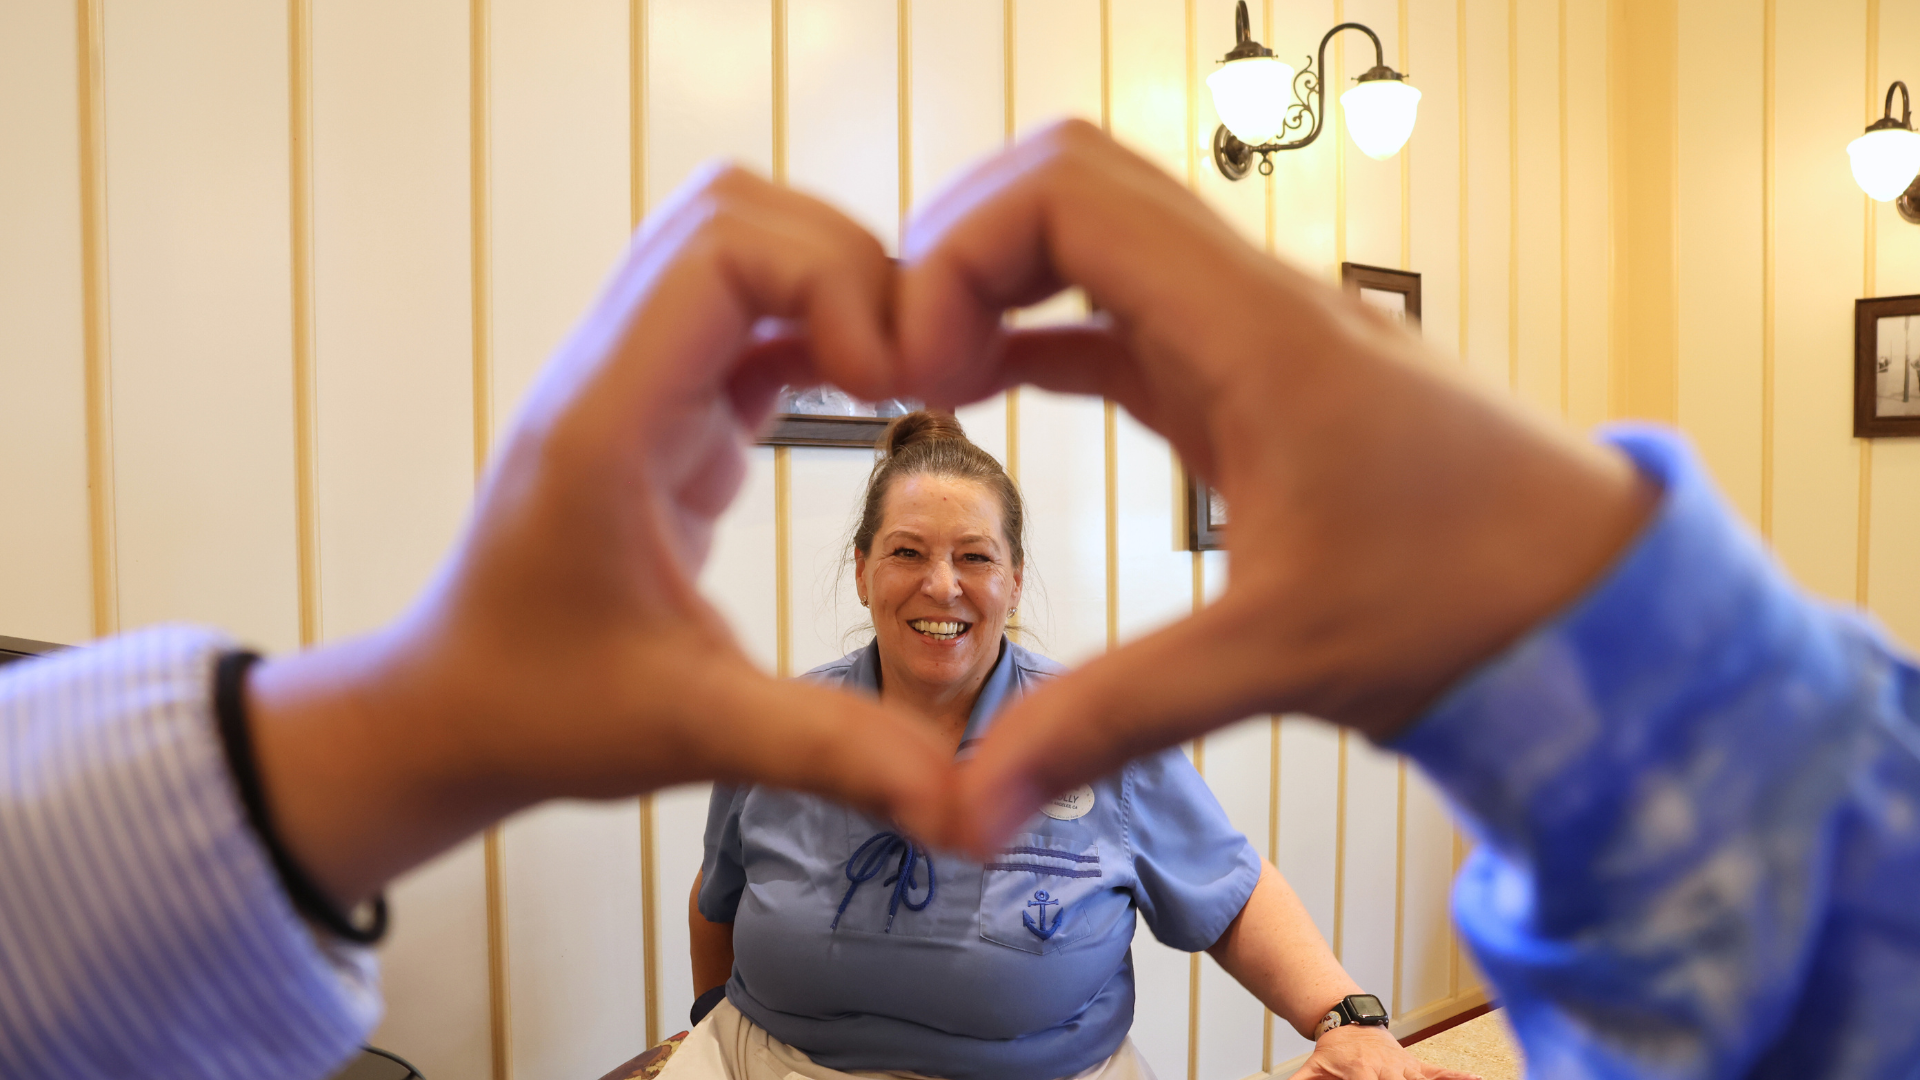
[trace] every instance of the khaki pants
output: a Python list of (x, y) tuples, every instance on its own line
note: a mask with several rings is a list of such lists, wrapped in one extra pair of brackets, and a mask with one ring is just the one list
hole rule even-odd
[[(843, 1072), (815, 1064), (804, 1053), (773, 1038), (724, 999), (683, 1041), (658, 1075), (658, 1080), (872, 1080), (926, 1080), (918, 1074), (902, 1072)], [(1129, 1039), (1108, 1059), (1070, 1080), (1157, 1080)]]

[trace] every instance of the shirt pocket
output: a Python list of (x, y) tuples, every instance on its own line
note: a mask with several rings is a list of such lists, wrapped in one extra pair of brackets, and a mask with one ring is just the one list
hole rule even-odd
[(1093, 906), (1106, 889), (1098, 844), (1035, 834), (1013, 836), (1009, 846), (984, 864), (979, 918), (981, 938), (997, 944), (1040, 955), (1050, 954), (1083, 938), (1094, 920)]

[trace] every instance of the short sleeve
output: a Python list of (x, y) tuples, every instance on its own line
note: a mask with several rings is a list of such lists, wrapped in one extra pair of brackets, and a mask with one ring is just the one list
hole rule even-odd
[(1263, 863), (1244, 835), (1233, 827), (1214, 795), (1180, 749), (1171, 749), (1129, 764), (1123, 778), (1126, 833), (1138, 882), (1136, 901), (1147, 926), (1159, 941), (1187, 952), (1201, 951), (1213, 945), (1244, 907), (1259, 879)]
[(714, 923), (732, 923), (746, 882), (740, 822), (742, 808), (751, 785), (714, 784), (705, 833), (702, 873), (698, 897), (698, 909), (703, 917)]

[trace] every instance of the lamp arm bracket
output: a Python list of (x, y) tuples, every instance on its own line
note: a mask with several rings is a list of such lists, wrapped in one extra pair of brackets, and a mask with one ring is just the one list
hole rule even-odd
[(1296, 76), (1294, 82), (1295, 101), (1289, 108), (1283, 132), (1294, 132), (1311, 118), (1311, 125), (1304, 137), (1288, 142), (1263, 144), (1249, 149), (1265, 156), (1275, 152), (1302, 148), (1314, 142), (1320, 134), (1327, 109), (1324, 83), (1327, 47), (1334, 37), (1343, 30), (1358, 30), (1370, 38), (1376, 53), (1375, 70), (1391, 70), (1385, 68), (1383, 46), (1377, 34), (1368, 26), (1355, 22), (1345, 22), (1332, 27), (1323, 37), (1318, 49), (1317, 58), (1309, 57), (1308, 62)]

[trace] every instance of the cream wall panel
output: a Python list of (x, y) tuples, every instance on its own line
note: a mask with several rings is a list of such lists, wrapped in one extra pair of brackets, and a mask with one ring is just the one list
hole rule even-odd
[(1753, 524), (1760, 522), (1763, 328), (1763, 22), (1761, 6), (1742, 0), (1692, 0), (1679, 8), (1680, 57), (1678, 118), (1679, 192), (1679, 421), (1729, 498)]
[[(490, 3), (489, 158), (494, 414), (502, 432), (536, 374), (571, 328), (625, 247), (630, 222), (628, 5), (620, 0), (570, 0), (562, 5), (511, 0)], [(512, 1067), (519, 1077), (594, 1075), (635, 1054), (644, 1041), (639, 810), (632, 801), (608, 804), (555, 804), (508, 822), (502, 840)]]
[(1443, 355), (1456, 356), (1460, 353), (1460, 251), (1462, 222), (1460, 214), (1460, 150), (1457, 67), (1458, 47), (1453, 5), (1409, 4), (1409, 80), (1423, 92), (1417, 125), (1403, 153), (1408, 155), (1410, 235), (1411, 247), (1409, 268), (1422, 275), (1423, 312), (1422, 333), (1429, 346)]
[(631, 221), (629, 158), (628, 4), (623, 0), (490, 0), (490, 222), (495, 424), (503, 433), (530, 382), (576, 322), (625, 249)]
[(646, 183), (649, 206), (657, 206), (700, 165), (715, 158), (727, 158), (768, 173), (772, 171), (771, 5), (765, 0), (649, 0)]
[[(1282, 719), (1279, 782), (1279, 819), (1276, 866), (1294, 888), (1324, 939), (1333, 942), (1336, 899), (1336, 839), (1338, 832), (1339, 735), (1336, 729), (1306, 717), (1290, 716)], [(1273, 1060), (1280, 1063), (1310, 1050), (1311, 1045), (1283, 1023), (1275, 1023)]]
[[(1376, 63), (1372, 42), (1356, 31), (1343, 31), (1329, 49), (1330, 65), (1337, 47), (1341, 60), (1338, 79), (1329, 81), (1333, 106), (1322, 139), (1336, 139), (1346, 178), (1345, 260), (1395, 269), (1401, 264), (1401, 161), (1398, 155), (1378, 162), (1361, 151), (1347, 132), (1344, 111), (1338, 104), (1339, 95), (1355, 85), (1353, 80)], [(1399, 0), (1343, 0), (1341, 15), (1344, 20), (1365, 23), (1381, 37), (1386, 65), (1405, 71), (1400, 59)]]
[[(313, 253), (321, 630), (330, 639), (365, 632), (393, 618), (422, 586), (461, 528), (473, 486), (468, 168), (468, 41), (465, 3), (441, 1), (398, 8), (363, 2), (318, 4), (312, 15)], [(477, 839), (421, 868), (393, 886), (394, 925), (381, 957), (388, 1012), (372, 1042), (397, 1049), (431, 1075), (484, 1077), (491, 1065), (484, 857)]]
[(0, 528), (0, 634), (75, 643), (93, 637), (80, 226), (75, 4), (11, 4), (0, 11), (0, 144), (8, 148), (0, 158), (0, 324), (8, 328), (0, 359), (6, 389), (0, 398), (0, 506), (6, 506), (6, 525)]
[[(1264, 716), (1219, 730), (1205, 737), (1206, 779), (1234, 826), (1246, 834), (1256, 851), (1264, 855), (1269, 851), (1270, 794), (1272, 782), (1273, 724)], [(1265, 1006), (1208, 957), (1201, 958), (1200, 1017), (1198, 1036), (1199, 1076), (1211, 1080), (1236, 1080), (1261, 1070), (1264, 1043), (1261, 1021)]]
[(1036, 633), (1042, 651), (1064, 663), (1075, 664), (1094, 656), (1106, 649), (1105, 481), (1103, 404), (1098, 399), (1025, 389), (1020, 395), (1021, 488), (1028, 503), (1030, 542), (1021, 623)]
[(1397, 1015), (1424, 1007), (1450, 996), (1454, 939), (1450, 913), (1454, 829), (1450, 812), (1442, 796), (1418, 769), (1409, 768), (1407, 779), (1407, 821), (1401, 885), (1402, 935), (1399, 1001), (1388, 1006)]
[(1187, 44), (1184, 3), (1179, 0), (1109, 0), (1110, 133), (1178, 178), (1185, 179), (1187, 164)]
[(513, 1075), (520, 1077), (591, 1077), (608, 1070), (644, 1049), (644, 987), (638, 804), (633, 800), (612, 803), (552, 802), (518, 816), (502, 826), (502, 838)]
[(727, 620), (746, 654), (768, 672), (775, 671), (777, 654), (774, 559), (774, 450), (757, 446), (748, 452), (747, 471), (740, 492), (716, 524), (713, 541), (699, 580), (701, 590)]
[(1397, 890), (1398, 774), (1397, 757), (1379, 750), (1356, 733), (1347, 739), (1345, 843), (1340, 886), (1343, 964), (1362, 988), (1385, 999), (1391, 996), (1395, 958), (1394, 923)]
[(1101, 117), (1101, 25), (1099, 0), (1014, 0), (1014, 118), (1016, 135), (1023, 135), (1064, 117), (1078, 117), (1099, 124)]
[(387, 1012), (370, 1040), (372, 1044), (398, 1052), (430, 1076), (486, 1078), (492, 1067), (484, 841), (476, 837), (393, 883), (388, 891), (393, 916), (390, 935), (379, 951)]
[(213, 623), (265, 649), (291, 649), (298, 639), (294, 522), (290, 302), (287, 25), (285, 7), (228, 0), (189, 0), (168, 5), (113, 4), (105, 18), (107, 174), (118, 544), (123, 628), (178, 618)]
[(1184, 520), (1176, 517), (1177, 501), (1185, 497), (1168, 443), (1121, 410), (1116, 421), (1116, 462), (1118, 470), (1116, 528), (1118, 581), (1116, 623), (1121, 641), (1134, 639), (1192, 612), (1192, 554), (1176, 547), (1184, 543)]
[(1487, 387), (1512, 387), (1509, 310), (1511, 162), (1509, 107), (1507, 5), (1496, 0), (1465, 0), (1467, 108), (1467, 216), (1462, 240), (1467, 246), (1466, 368)]
[(875, 462), (872, 452), (852, 449), (795, 447), (789, 452), (792, 481), (790, 538), (791, 570), (791, 668), (796, 674), (833, 660), (871, 640), (871, 620), (859, 601), (848, 546), (861, 507), (867, 478)]
[(1860, 451), (1851, 436), (1852, 311), (1863, 277), (1863, 198), (1839, 153), (1862, 125), (1863, 91), (1861, 78), (1797, 79), (1792, 75), (1804, 66), (1836, 72), (1860, 72), (1864, 47), (1864, 4), (1779, 0), (1776, 27), (1782, 55), (1792, 62), (1780, 70), (1776, 136), (1778, 207), (1775, 221), (1777, 289), (1772, 541), (1799, 582), (1830, 597), (1851, 602), (1855, 595)]
[(366, 0), (320, 4), (313, 12), (313, 261), (322, 627), (328, 638), (370, 631), (396, 616), (424, 584), (453, 541), (467, 512), (474, 484), (473, 447), (467, 4), (454, 0), (396, 8)]
[(826, 198), (882, 238), (889, 250), (896, 250), (900, 218), (898, 132), (898, 33), (896, 0), (791, 0), (788, 7), (788, 179), (794, 186)]
[(1567, 0), (1568, 165), (1569, 231), (1569, 354), (1568, 417), (1578, 429), (1590, 428), (1608, 415), (1610, 229), (1607, 211), (1609, 186), (1606, 3), (1602, 0)]
[[(1910, 650), (1920, 647), (1920, 560), (1913, 556), (1920, 548), (1920, 439), (1879, 439), (1873, 445), (1868, 597), (1872, 610)], [(1902, 219), (1891, 206), (1876, 204), (1873, 213), (1875, 266), (1874, 295), (1908, 295), (1920, 293), (1920, 229)], [(1920, 7), (1881, 0), (1877, 56), (1876, 116), (1887, 85), (1897, 78), (1920, 86)]]
[(1518, 178), (1510, 220), (1519, 223), (1514, 248), (1519, 263), (1512, 268), (1516, 286), (1508, 295), (1517, 298), (1518, 389), (1520, 398), (1552, 416), (1562, 415), (1561, 348), (1562, 221), (1560, 211), (1559, 6), (1539, 2), (1516, 4), (1517, 25), (1513, 26), (1518, 128), (1514, 136), (1512, 166)]
[[(1344, 242), (1339, 219), (1340, 191), (1339, 157), (1344, 136), (1338, 116), (1327, 116), (1321, 134), (1311, 146), (1274, 155), (1275, 172), (1268, 182), (1274, 209), (1274, 250), (1322, 280), (1336, 281)], [(1340, 20), (1335, 0), (1273, 3), (1270, 27), (1263, 42), (1298, 72), (1312, 56), (1316, 64), (1320, 38)], [(1217, 3), (1203, 6), (1197, 34), (1202, 43), (1195, 92), (1201, 103), (1201, 149), (1208, 163), (1201, 173), (1204, 180), (1211, 170), (1210, 146), (1217, 121), (1204, 80), (1233, 43), (1233, 4)], [(1251, 177), (1239, 183), (1244, 186), (1256, 184)], [(1256, 25), (1264, 21), (1261, 14), (1254, 15)]]
[(913, 206), (923, 205), (970, 163), (1002, 147), (1007, 134), (1004, 113), (1004, 10), (999, 6), (986, 3), (923, 2), (910, 4), (910, 196)]
[(998, 394), (980, 402), (956, 409), (955, 414), (971, 441), (994, 456), (1004, 466), (1006, 462), (1006, 399), (1004, 394)]
[(1136, 1004), (1134, 1022), (1129, 1034), (1157, 1077), (1180, 1078), (1188, 1075), (1189, 1045), (1189, 991), (1192, 956), (1157, 942), (1143, 918), (1137, 922), (1131, 952), (1136, 984)]
[(656, 910), (658, 914), (657, 945), (660, 1036), (664, 1037), (687, 1028), (691, 1006), (697, 994), (709, 988), (693, 986), (690, 956), (688, 906), (691, 886), (700, 869), (704, 850), (704, 833), (712, 784), (691, 784), (673, 788), (654, 794), (656, 837)]

